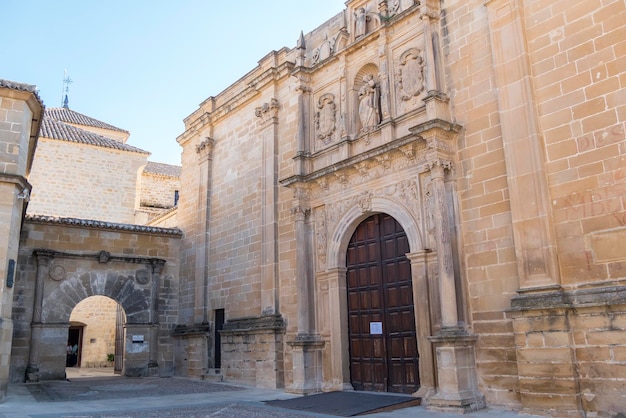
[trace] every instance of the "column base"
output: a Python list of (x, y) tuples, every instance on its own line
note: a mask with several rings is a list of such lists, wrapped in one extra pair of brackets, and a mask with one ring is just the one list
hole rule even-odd
[(39, 382), (39, 368), (36, 366), (28, 366), (26, 369), (25, 377), (25, 381), (29, 383), (32, 383)]
[(447, 412), (464, 413), (472, 412), (485, 408), (484, 396), (478, 391), (476, 374), (474, 348), (477, 337), (469, 334), (463, 328), (444, 328), (436, 335), (430, 338), (435, 347), (437, 362), (439, 386), (436, 393), (428, 399), (428, 409)]
[(322, 391), (322, 384), (321, 380), (322, 370), (322, 349), (324, 344), (319, 335), (313, 334), (297, 334), (295, 341), (286, 343), (292, 347), (293, 365), (293, 383), (286, 388), (286, 392), (307, 395), (305, 394), (318, 393)]

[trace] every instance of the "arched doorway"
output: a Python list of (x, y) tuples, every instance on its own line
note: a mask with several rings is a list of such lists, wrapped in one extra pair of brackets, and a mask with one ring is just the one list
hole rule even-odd
[(100, 369), (105, 371), (110, 370), (110, 374), (121, 373), (122, 358), (124, 351), (124, 332), (125, 316), (124, 311), (120, 304), (106, 296), (95, 295), (84, 299), (75, 306), (71, 313), (67, 347), (68, 354), (67, 367), (75, 367), (85, 369)]
[(419, 364), (411, 272), (411, 265), (406, 255), (410, 251), (406, 233), (394, 218), (385, 214), (375, 214), (364, 220), (357, 228), (348, 244), (347, 257), (347, 295), (351, 385), (357, 390), (408, 393), (413, 393), (419, 389)]

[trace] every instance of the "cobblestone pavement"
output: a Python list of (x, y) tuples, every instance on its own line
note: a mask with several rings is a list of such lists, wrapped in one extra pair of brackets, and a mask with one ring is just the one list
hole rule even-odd
[[(332, 417), (328, 415), (291, 410), (267, 405), (264, 401), (293, 398), (298, 396), (278, 390), (270, 390), (218, 382), (211, 382), (179, 378), (137, 378), (115, 377), (93, 373), (81, 376), (76, 374), (67, 382), (60, 381), (31, 384), (10, 384), (6, 401), (0, 405), (0, 418), (184, 418), (289, 418)], [(406, 418), (411, 417), (450, 418), (458, 415), (428, 411), (422, 406), (366, 415), (372, 418)], [(463, 417), (486, 418), (515, 418), (520, 416), (512, 412), (493, 409), (465, 415)]]

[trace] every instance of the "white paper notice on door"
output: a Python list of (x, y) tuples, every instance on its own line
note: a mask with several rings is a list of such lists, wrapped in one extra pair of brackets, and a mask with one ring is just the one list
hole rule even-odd
[(380, 335), (383, 333), (382, 330), (382, 322), (370, 322), (370, 334), (373, 335)]

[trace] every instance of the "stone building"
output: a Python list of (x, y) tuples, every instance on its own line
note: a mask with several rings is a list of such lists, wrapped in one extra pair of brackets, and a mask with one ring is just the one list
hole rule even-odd
[(435, 409), (466, 411), (490, 405), (549, 415), (609, 415), (626, 411), (626, 344), (625, 229), (626, 7), (622, 0), (557, 1), (525, 0), (347, 0), (345, 10), (300, 38), (295, 47), (269, 52), (257, 66), (217, 96), (210, 96), (185, 121), (185, 132), (177, 139), (183, 150), (178, 226), (182, 229), (178, 341), (177, 373), (198, 377), (217, 367), (227, 380), (303, 393), (354, 389), (414, 393)]
[[(220, 373), (226, 380), (301, 393), (350, 389), (413, 393), (431, 408), (464, 412), (488, 405), (550, 416), (615, 416), (626, 411), (626, 207), (626, 24), (626, 6), (622, 0), (553, 1), (529, 0), (347, 0), (345, 10), (299, 38), (295, 47), (269, 52), (257, 66), (217, 96), (208, 97), (185, 121), (185, 131), (176, 139), (183, 149), (179, 188), (166, 182), (165, 193), (152, 195), (127, 187), (129, 205), (98, 215), (46, 216), (32, 208), (22, 230), (13, 302), (14, 335), (11, 368), (13, 378), (54, 379), (64, 377), (64, 343), (75, 307), (89, 296), (107, 296), (120, 304), (126, 317), (124, 374), (198, 377)], [(130, 158), (137, 183), (170, 178), (164, 169), (146, 163), (146, 152), (124, 148), (126, 131), (96, 126), (88, 133), (117, 142), (105, 151)], [(0, 94), (19, 94), (36, 116), (38, 108), (26, 89), (12, 88)], [(62, 121), (54, 120), (84, 130), (90, 123)], [(105, 219), (115, 210), (122, 219)], [(37, 132), (26, 123), (21, 132)], [(21, 202), (8, 204), (19, 212)]]
[(36, 91), (35, 86), (0, 79), (0, 238), (0, 310), (0, 400), (5, 400), (9, 377), (11, 348), (13, 331), (12, 308), (20, 236), (29, 195), (32, 187), (27, 178), (31, 168), (44, 106)]
[(34, 186), (28, 209), (28, 214), (69, 217), (135, 224), (145, 224), (176, 206), (175, 195), (179, 187), (179, 166), (147, 161), (150, 153), (127, 144), (129, 132), (67, 108), (46, 109), (32, 171), (29, 179)]
[(14, 382), (64, 379), (66, 366), (90, 367), (111, 366), (124, 375), (172, 375), (174, 365), (171, 333), (177, 322), (177, 306), (178, 248), (181, 231), (175, 228), (176, 206), (180, 167), (146, 161), (150, 153), (127, 144), (129, 132), (64, 107), (45, 110), (32, 169), (28, 177), (32, 190), (19, 246), (12, 318), (15, 323), (11, 349), (10, 380)]

